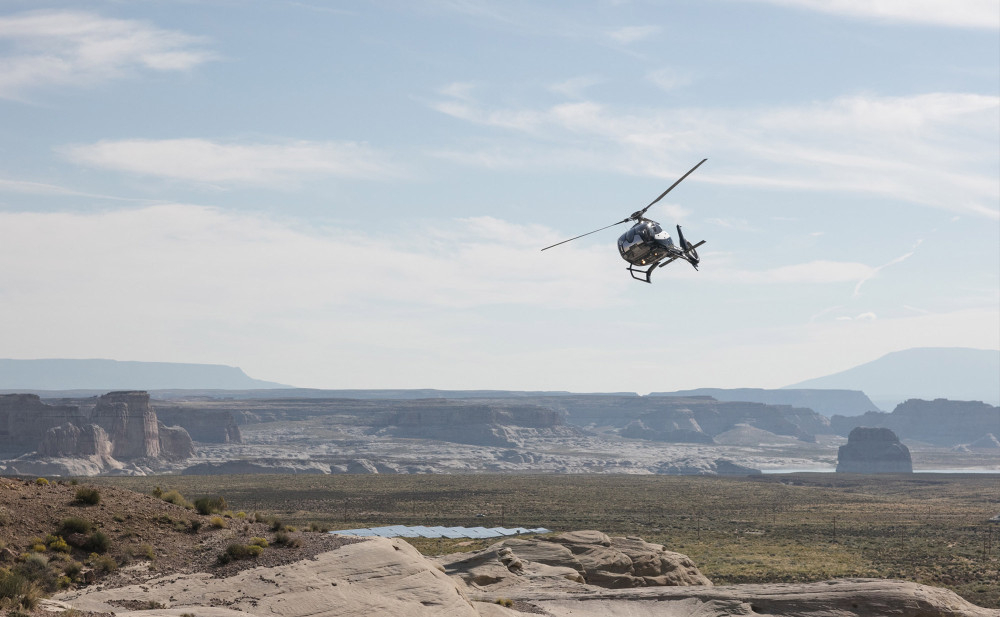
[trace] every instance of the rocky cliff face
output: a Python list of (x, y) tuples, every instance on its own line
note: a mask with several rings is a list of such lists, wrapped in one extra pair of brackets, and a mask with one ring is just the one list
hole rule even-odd
[(510, 447), (520, 445), (525, 434), (554, 434), (562, 432), (574, 433), (572, 429), (563, 426), (562, 416), (558, 411), (535, 405), (491, 403), (485, 404), (439, 400), (428, 400), (396, 405), (394, 409), (382, 415), (376, 422), (379, 433), (399, 437), (432, 439), (451, 442), (500, 447)]
[(179, 426), (185, 429), (193, 440), (208, 443), (242, 443), (242, 437), (234, 414), (228, 410), (214, 410), (188, 409), (176, 407), (164, 407), (158, 404), (156, 408), (157, 418), (166, 425)]
[(73, 469), (70, 459), (78, 459), (86, 463), (86, 468), (94, 473), (122, 469), (121, 461), (141, 461), (145, 464), (189, 458), (194, 452), (192, 440), (182, 427), (168, 427), (159, 422), (146, 392), (113, 392), (98, 398), (90, 413), (82, 412), (79, 407), (45, 405), (36, 395), (20, 394), (0, 396), (0, 444), (3, 455), (9, 458), (21, 457), (18, 469), (27, 469), (31, 459), (43, 464), (45, 459), (63, 461), (53, 465), (51, 473), (58, 474), (60, 468)]
[[(815, 434), (829, 432), (829, 420), (812, 410), (779, 405), (742, 402), (722, 402), (706, 396), (686, 397), (671, 397), (662, 396), (637, 399), (620, 398), (616, 400), (610, 397), (568, 405), (570, 422), (622, 426), (619, 433), (625, 437), (667, 442), (712, 443), (715, 436), (740, 426), (748, 426), (777, 435), (788, 436), (805, 442), (815, 442)], [(600, 412), (592, 406), (602, 403), (604, 407)]]
[(160, 454), (161, 458), (173, 461), (186, 459), (192, 457), (195, 452), (192, 439), (188, 432), (184, 428), (177, 426), (168, 427), (162, 423), (157, 424)]
[(100, 427), (94, 424), (87, 424), (82, 427), (68, 423), (49, 429), (45, 434), (38, 448), (38, 455), (45, 457), (63, 458), (80, 457), (96, 457), (100, 460), (106, 461), (112, 459), (113, 446), (106, 432)]
[(139, 391), (111, 392), (100, 397), (91, 415), (91, 421), (104, 429), (114, 445), (113, 455), (116, 459), (123, 460), (139, 458), (157, 458), (160, 454), (160, 448), (157, 417), (149, 403), (150, 398), (148, 393)]
[(80, 424), (85, 418), (79, 407), (66, 405), (57, 406), (45, 405), (38, 396), (33, 394), (0, 394), (0, 456), (12, 458), (35, 450), (49, 429), (68, 423), (73, 424)]
[(912, 464), (909, 450), (890, 429), (883, 428), (857, 427), (850, 432), (847, 445), (839, 447), (837, 473), (912, 473)]
[(977, 401), (958, 401), (942, 399), (932, 400), (911, 399), (899, 404), (892, 413), (870, 412), (858, 417), (834, 416), (831, 420), (831, 427), (837, 434), (846, 435), (856, 426), (886, 427), (903, 439), (920, 441), (939, 446), (954, 446), (973, 442), (987, 433), (1000, 434), (1000, 407)]

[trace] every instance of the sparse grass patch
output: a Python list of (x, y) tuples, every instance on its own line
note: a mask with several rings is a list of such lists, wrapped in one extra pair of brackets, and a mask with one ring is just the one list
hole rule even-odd
[(87, 506), (99, 504), (101, 499), (100, 491), (96, 488), (90, 487), (81, 487), (76, 490), (74, 503)]
[(263, 552), (263, 547), (256, 545), (246, 545), (235, 543), (228, 545), (224, 552), (220, 553), (217, 560), (220, 565), (228, 564), (232, 561), (256, 558)]
[(195, 498), (194, 507), (197, 512), (202, 515), (217, 514), (227, 510), (228, 506), (224, 498), (220, 497), (206, 497)]
[(209, 522), (212, 527), (221, 529), (229, 527), (227, 521), (223, 518), (219, 516), (213, 516)]
[(171, 490), (164, 493), (161, 492), (160, 498), (164, 501), (190, 509), (193, 509), (195, 506), (185, 498), (182, 494), (175, 490)]

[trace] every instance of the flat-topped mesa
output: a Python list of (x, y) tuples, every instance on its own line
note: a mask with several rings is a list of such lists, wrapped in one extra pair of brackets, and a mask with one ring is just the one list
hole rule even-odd
[(856, 427), (850, 433), (847, 444), (839, 447), (837, 473), (912, 473), (912, 463), (909, 450), (889, 428)]
[(113, 444), (113, 455), (115, 459), (124, 460), (140, 458), (158, 458), (161, 452), (156, 414), (150, 405), (150, 395), (143, 391), (110, 392), (101, 396), (91, 414), (91, 421), (105, 430)]

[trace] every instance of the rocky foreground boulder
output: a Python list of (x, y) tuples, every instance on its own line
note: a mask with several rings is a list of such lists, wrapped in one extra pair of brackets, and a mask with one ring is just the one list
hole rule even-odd
[(847, 445), (840, 446), (838, 453), (838, 464), (836, 469), (837, 473), (861, 473), (865, 474), (884, 473), (912, 473), (912, 463), (909, 450), (889, 428), (857, 427), (850, 432)]
[[(576, 566), (542, 564), (517, 557), (517, 548), (501, 547), (487, 557), (484, 552), (432, 562), (401, 539), (370, 538), (324, 552), (302, 561), (271, 567), (252, 567), (224, 577), (207, 572), (160, 574), (146, 570), (144, 581), (113, 588), (99, 585), (61, 593), (45, 605), (51, 611), (90, 611), (115, 614), (119, 617), (175, 617), (190, 614), (206, 617), (342, 617), (358, 615), (424, 617), (525, 617), (539, 615), (585, 617), (723, 617), (762, 614), (778, 617), (867, 617), (886, 614), (898, 617), (1000, 617), (1000, 611), (976, 607), (950, 591), (902, 581), (852, 579), (803, 584), (738, 585), (713, 587), (709, 584), (659, 585), (611, 589), (581, 582)], [(575, 558), (584, 571), (595, 562), (614, 569), (624, 569), (624, 558), (611, 556), (607, 549), (640, 556), (664, 552), (637, 539), (622, 543), (597, 532), (563, 534), (563, 542), (533, 540), (538, 549), (561, 559)], [(505, 584), (489, 583), (471, 572), (496, 559)], [(650, 571), (664, 568), (639, 559)]]
[(541, 578), (550, 577), (607, 588), (627, 588), (672, 585), (713, 585), (687, 556), (633, 537), (610, 537), (600, 531), (584, 530), (547, 537), (527, 539), (507, 539), (475, 553), (463, 553), (437, 558), (447, 573), (457, 576), (470, 585), (478, 588), (499, 590), (521, 577)]

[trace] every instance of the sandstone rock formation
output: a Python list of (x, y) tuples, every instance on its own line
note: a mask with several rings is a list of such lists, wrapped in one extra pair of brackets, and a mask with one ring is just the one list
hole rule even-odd
[(952, 446), (969, 443), (988, 433), (1000, 434), (1000, 407), (977, 401), (960, 401), (941, 399), (930, 400), (910, 399), (898, 405), (891, 413), (873, 412), (854, 417), (834, 416), (831, 420), (831, 427), (837, 434), (846, 435), (854, 426), (886, 427), (890, 429), (902, 439), (920, 441), (939, 446)]
[(608, 588), (627, 588), (670, 585), (712, 585), (687, 556), (669, 551), (661, 545), (648, 543), (638, 538), (610, 537), (599, 531), (587, 530), (559, 534), (555, 536), (526, 539), (507, 539), (481, 551), (444, 556), (437, 559), (447, 573), (459, 577), (470, 586), (499, 592), (522, 577), (537, 578), (551, 578)]
[[(584, 583), (576, 567), (525, 561), (511, 549), (444, 557), (438, 564), (422, 556), (410, 545), (399, 539), (370, 538), (287, 565), (249, 568), (226, 578), (203, 572), (168, 575), (117, 588), (95, 585), (61, 593), (45, 603), (53, 613), (66, 610), (114, 613), (121, 617), (176, 617), (187, 613), (207, 617), (328, 617), (356, 615), (392, 615), (420, 617), (528, 617), (535, 615), (586, 617), (741, 617), (760, 614), (776, 617), (868, 617), (887, 614), (899, 617), (1000, 617), (1000, 611), (976, 607), (949, 590), (900, 581), (865, 579), (846, 579), (804, 584), (770, 584), (719, 586), (700, 584), (677, 586), (656, 584), (612, 589)], [(588, 543), (585, 537), (573, 546), (600, 546), (602, 551), (616, 547), (639, 556), (640, 569), (657, 570), (654, 557), (644, 561), (645, 554), (659, 558), (658, 545), (620, 544)], [(563, 543), (539, 541), (538, 546), (549, 545), (552, 555), (579, 557)], [(616, 554), (600, 561), (609, 565), (623, 561)], [(511, 609), (497, 604), (498, 600), (514, 603)], [(134, 606), (143, 610), (122, 610), (122, 606)]]
[(157, 429), (160, 448), (161, 458), (174, 461), (187, 459), (193, 456), (195, 452), (192, 439), (188, 432), (183, 428), (178, 426), (166, 426), (161, 422), (157, 422)]
[(815, 442), (815, 434), (830, 433), (829, 419), (809, 409), (749, 402), (721, 402), (709, 396), (676, 397), (662, 396), (632, 397), (592, 395), (571, 395), (537, 400), (567, 414), (567, 422), (582, 426), (600, 426), (619, 427), (622, 436), (668, 442), (712, 443), (715, 436), (741, 425), (751, 426), (777, 435), (790, 436), (802, 441)]
[(912, 464), (909, 450), (890, 429), (884, 428), (857, 427), (850, 432), (848, 443), (840, 447), (838, 453), (838, 463), (836, 471), (840, 473), (912, 473)]
[(133, 461), (155, 465), (157, 461), (174, 461), (186, 459), (194, 454), (193, 443), (187, 432), (181, 427), (168, 427), (159, 422), (147, 392), (112, 392), (98, 398), (89, 414), (76, 406), (43, 404), (37, 395), (19, 394), (0, 396), (0, 447), (7, 458), (15, 459), (8, 470), (24, 473), (40, 473), (48, 475), (92, 475), (103, 472), (134, 473), (140, 467), (123, 465), (122, 461)]
[(67, 423), (79, 425), (86, 419), (79, 407), (66, 405), (54, 406), (43, 403), (37, 394), (6, 394), (0, 396), (0, 456), (11, 458), (36, 450), (48, 430)]
[(653, 468), (654, 473), (669, 475), (721, 475), (734, 476), (757, 475), (762, 474), (761, 470), (737, 464), (727, 459), (718, 458), (713, 461), (695, 458), (685, 458), (675, 461), (663, 462)]
[(113, 446), (106, 433), (101, 427), (94, 424), (87, 424), (81, 427), (74, 424), (67, 423), (47, 430), (38, 448), (38, 455), (45, 457), (88, 457), (95, 456), (102, 460), (106, 461), (112, 458)]
[(488, 446), (509, 447), (522, 445), (522, 434), (575, 434), (574, 430), (564, 426), (562, 416), (559, 412), (542, 406), (510, 403), (480, 403), (439, 400), (411, 401), (395, 405), (393, 410), (383, 415), (377, 422), (380, 434), (409, 438), (420, 438)]
[(114, 445), (113, 455), (116, 459), (123, 460), (138, 458), (157, 458), (160, 454), (160, 448), (157, 417), (149, 403), (149, 394), (141, 391), (110, 392), (101, 396), (91, 414), (91, 421), (99, 425), (106, 431)]
[(156, 413), (159, 420), (166, 425), (179, 426), (185, 429), (193, 440), (208, 443), (242, 443), (242, 439), (235, 416), (230, 410), (197, 409), (174, 407), (169, 407), (157, 404)]

